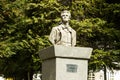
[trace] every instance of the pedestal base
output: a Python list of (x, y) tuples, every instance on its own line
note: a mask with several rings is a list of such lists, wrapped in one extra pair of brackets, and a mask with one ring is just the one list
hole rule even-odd
[(53, 46), (52, 46), (40, 51), (39, 55), (42, 60), (43, 60), (42, 65), (42, 80), (87, 80), (88, 63), (88, 59), (89, 59), (92, 52), (92, 48), (78, 47), (69, 47), (57, 45)]

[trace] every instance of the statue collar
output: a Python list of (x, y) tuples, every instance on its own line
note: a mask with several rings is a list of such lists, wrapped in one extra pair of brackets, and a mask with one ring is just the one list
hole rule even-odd
[(63, 30), (66, 29), (68, 29), (68, 31), (72, 32), (72, 28), (68, 25), (69, 26), (66, 26), (62, 24), (60, 25)]

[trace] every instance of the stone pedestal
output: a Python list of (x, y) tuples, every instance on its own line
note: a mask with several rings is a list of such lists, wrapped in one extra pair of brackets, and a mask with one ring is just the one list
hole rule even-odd
[(92, 48), (80, 47), (68, 47), (59, 45), (56, 45), (49, 47), (40, 51), (39, 55), (43, 62), (42, 63), (42, 80), (87, 80), (88, 68), (88, 59), (89, 59), (92, 52)]

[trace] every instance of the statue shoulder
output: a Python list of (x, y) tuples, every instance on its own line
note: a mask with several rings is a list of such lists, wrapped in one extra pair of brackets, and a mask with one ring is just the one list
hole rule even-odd
[(76, 34), (76, 32), (73, 28), (73, 32), (75, 32)]
[(74, 32), (75, 33), (77, 32), (71, 27), (69, 27), (70, 31)]
[(61, 30), (62, 28), (62, 26), (60, 25), (53, 27), (53, 30)]

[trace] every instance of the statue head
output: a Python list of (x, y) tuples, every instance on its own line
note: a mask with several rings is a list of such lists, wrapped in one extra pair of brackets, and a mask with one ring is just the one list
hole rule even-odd
[(61, 17), (63, 22), (68, 22), (70, 20), (71, 16), (71, 15), (70, 11), (65, 10), (61, 12)]

